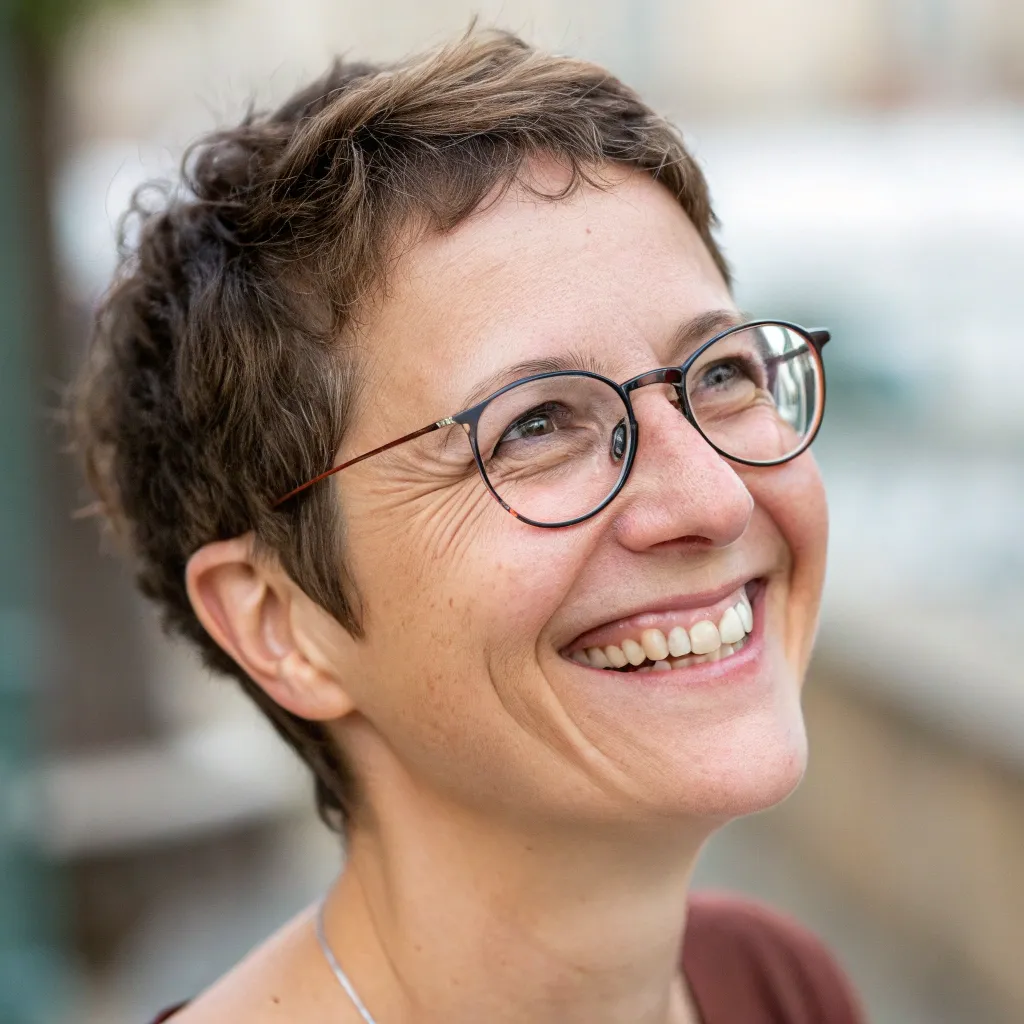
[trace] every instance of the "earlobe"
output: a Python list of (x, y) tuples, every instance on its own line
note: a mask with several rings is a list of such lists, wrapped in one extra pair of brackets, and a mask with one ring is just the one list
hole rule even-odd
[[(190, 557), (186, 570), (187, 591), (196, 615), (213, 638), (273, 700), (297, 716), (311, 720), (326, 721), (340, 718), (354, 710), (352, 702), (338, 679), (322, 671), (308, 655), (292, 627), (297, 604), (307, 600), (292, 580), (277, 566), (255, 558), (251, 534), (205, 545)], [(315, 658), (318, 664), (327, 659)]]

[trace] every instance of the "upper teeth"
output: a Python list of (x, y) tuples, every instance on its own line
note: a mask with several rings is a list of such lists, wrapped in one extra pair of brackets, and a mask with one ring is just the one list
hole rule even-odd
[(673, 626), (667, 636), (658, 628), (643, 629), (638, 639), (626, 638), (619, 645), (597, 646), (575, 651), (570, 657), (577, 662), (597, 668), (622, 668), (628, 665), (639, 667), (646, 661), (654, 662), (656, 668), (677, 667), (681, 663), (710, 660), (713, 655), (723, 656), (733, 652), (733, 645), (739, 645), (753, 629), (753, 616), (751, 607), (745, 595), (736, 604), (727, 608), (717, 623), (707, 619), (695, 623), (688, 630), (680, 625)]

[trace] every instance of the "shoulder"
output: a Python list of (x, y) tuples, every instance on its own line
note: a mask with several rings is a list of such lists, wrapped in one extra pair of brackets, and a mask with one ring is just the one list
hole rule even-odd
[(689, 907), (683, 954), (684, 969), (709, 1024), (734, 1019), (771, 1024), (808, 1024), (826, 1019), (831, 1024), (862, 1024), (864, 1018), (851, 984), (830, 951), (817, 936), (791, 918), (757, 902), (729, 895), (705, 894), (694, 896)]

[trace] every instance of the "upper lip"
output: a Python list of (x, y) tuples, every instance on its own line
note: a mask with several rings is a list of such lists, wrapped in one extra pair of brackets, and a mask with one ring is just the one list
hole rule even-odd
[(597, 630), (634, 617), (677, 611), (691, 611), (710, 607), (724, 600), (737, 590), (760, 577), (755, 574), (740, 577), (717, 588), (701, 592), (673, 595), (624, 610), (617, 614), (578, 632), (562, 649), (567, 650), (572, 648), (579, 638)]

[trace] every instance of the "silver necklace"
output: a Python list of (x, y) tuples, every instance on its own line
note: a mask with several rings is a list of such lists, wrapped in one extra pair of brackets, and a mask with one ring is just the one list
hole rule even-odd
[(378, 1024), (363, 1003), (350, 980), (341, 967), (327, 941), (324, 924), (325, 905), (322, 901), (316, 914), (316, 935), (319, 946), (333, 973), (366, 1024)]

